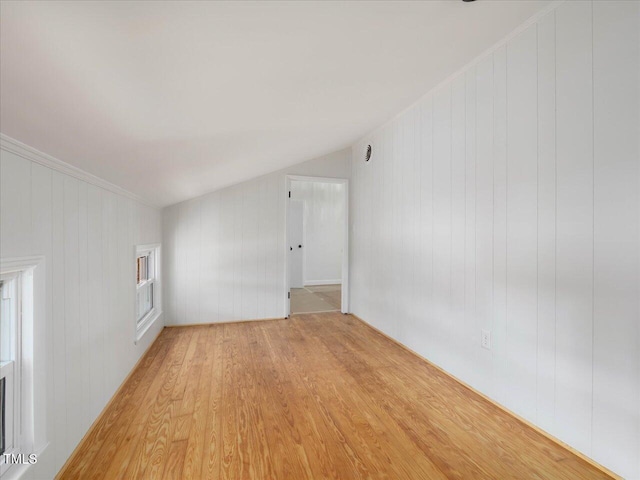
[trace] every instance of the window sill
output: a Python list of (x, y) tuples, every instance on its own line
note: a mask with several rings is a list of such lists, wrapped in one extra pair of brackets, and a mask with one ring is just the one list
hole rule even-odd
[(163, 312), (160, 310), (153, 309), (146, 315), (136, 328), (136, 332), (134, 344), (138, 345), (138, 343), (143, 337), (150, 328), (160, 316)]

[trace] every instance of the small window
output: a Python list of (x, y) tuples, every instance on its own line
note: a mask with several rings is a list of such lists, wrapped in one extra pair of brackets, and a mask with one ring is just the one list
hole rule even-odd
[(3, 454), (15, 454), (20, 452), (20, 407), (22, 403), (20, 392), (21, 379), (20, 322), (20, 274), (13, 274), (0, 275), (0, 477), (13, 466), (5, 461), (7, 457)]
[(160, 315), (160, 301), (159, 266), (160, 264), (159, 245), (137, 246), (136, 263), (136, 340), (139, 340), (153, 322)]

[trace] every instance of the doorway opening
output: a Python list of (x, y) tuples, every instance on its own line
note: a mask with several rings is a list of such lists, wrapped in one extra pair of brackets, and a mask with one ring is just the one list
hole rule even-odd
[(310, 313), (335, 311), (348, 312), (348, 180), (318, 177), (287, 176), (286, 235), (286, 261), (285, 276), (287, 314)]

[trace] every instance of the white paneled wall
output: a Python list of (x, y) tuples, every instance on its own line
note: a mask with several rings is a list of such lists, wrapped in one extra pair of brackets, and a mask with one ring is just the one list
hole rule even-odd
[(35, 314), (44, 316), (46, 327), (46, 351), (36, 351), (36, 378), (46, 378), (48, 394), (36, 397), (36, 404), (46, 401), (46, 420), (36, 417), (36, 423), (45, 422), (48, 447), (25, 478), (44, 479), (53, 478), (139, 358), (158, 334), (163, 325), (162, 316), (138, 344), (134, 345), (135, 321), (135, 245), (161, 242), (161, 211), (140, 204), (131, 199), (56, 171), (3, 149), (0, 153), (0, 257), (4, 259), (37, 255), (45, 256), (46, 282), (44, 311)]
[[(352, 311), (502, 404), (625, 477), (640, 478), (640, 262), (640, 169), (639, 165), (640, 57), (640, 2), (570, 1), (545, 14), (426, 96), (423, 100), (354, 146), (352, 169)], [(480, 348), (481, 328), (492, 331), (492, 350)], [(362, 159), (367, 144), (373, 145), (373, 158), (367, 163)]]
[(271, 174), (168, 207), (163, 210), (163, 255), (165, 271), (164, 298), (166, 324), (204, 323), (285, 317), (284, 263), (285, 259), (285, 179), (287, 174), (340, 178), (348, 178), (351, 152), (347, 149), (323, 157), (305, 162)]
[(299, 181), (291, 182), (292, 199), (304, 200), (304, 285), (338, 284), (342, 282), (342, 260), (346, 214), (344, 198), (345, 184)]

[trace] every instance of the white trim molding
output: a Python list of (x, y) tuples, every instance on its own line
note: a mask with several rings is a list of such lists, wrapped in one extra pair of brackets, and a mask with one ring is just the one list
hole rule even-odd
[[(41, 455), (48, 445), (46, 426), (46, 402), (43, 401), (47, 395), (44, 373), (47, 356), (45, 344), (46, 332), (46, 320), (44, 312), (46, 281), (46, 265), (44, 256), (28, 256), (26, 257), (0, 258), (0, 274), (18, 274), (19, 287), (19, 326), (18, 339), (20, 346), (18, 353), (19, 358), (16, 364), (20, 372), (20, 380), (17, 387), (20, 391), (20, 412), (18, 444), (16, 453), (28, 456), (32, 454)], [(5, 472), (7, 479), (19, 478), (30, 465), (16, 465)]]
[[(285, 177), (285, 198), (287, 199), (293, 181), (300, 181), (322, 183), (344, 184), (344, 200), (345, 206), (342, 269), (342, 278), (340, 282), (334, 282), (342, 284), (341, 293), (341, 312), (346, 314), (350, 312), (349, 297), (349, 205), (350, 200), (349, 185), (350, 181), (346, 178), (320, 177), (294, 175), (287, 174)], [(285, 201), (284, 216), (284, 240), (283, 244), (285, 263), (284, 267), (285, 303), (285, 312), (284, 313), (287, 318), (291, 315), (290, 294), (289, 261), (288, 231), (289, 211), (289, 202)], [(304, 282), (304, 285), (311, 285), (311, 282)], [(318, 285), (321, 283), (314, 283)]]
[(0, 132), (0, 149), (10, 152), (23, 158), (64, 174), (75, 178), (114, 193), (131, 199), (148, 206), (155, 206), (146, 202), (137, 195), (85, 171), (27, 145)]
[(134, 320), (135, 328), (134, 345), (138, 343), (155, 322), (163, 314), (162, 303), (162, 254), (160, 242), (155, 244), (137, 245), (135, 248), (134, 263), (139, 254), (146, 251), (153, 251), (154, 255), (154, 291), (153, 289), (154, 300), (152, 309), (146, 314), (140, 322), (138, 322), (137, 316), (137, 304), (138, 300), (137, 291), (138, 286), (136, 284), (136, 292), (134, 306)]

